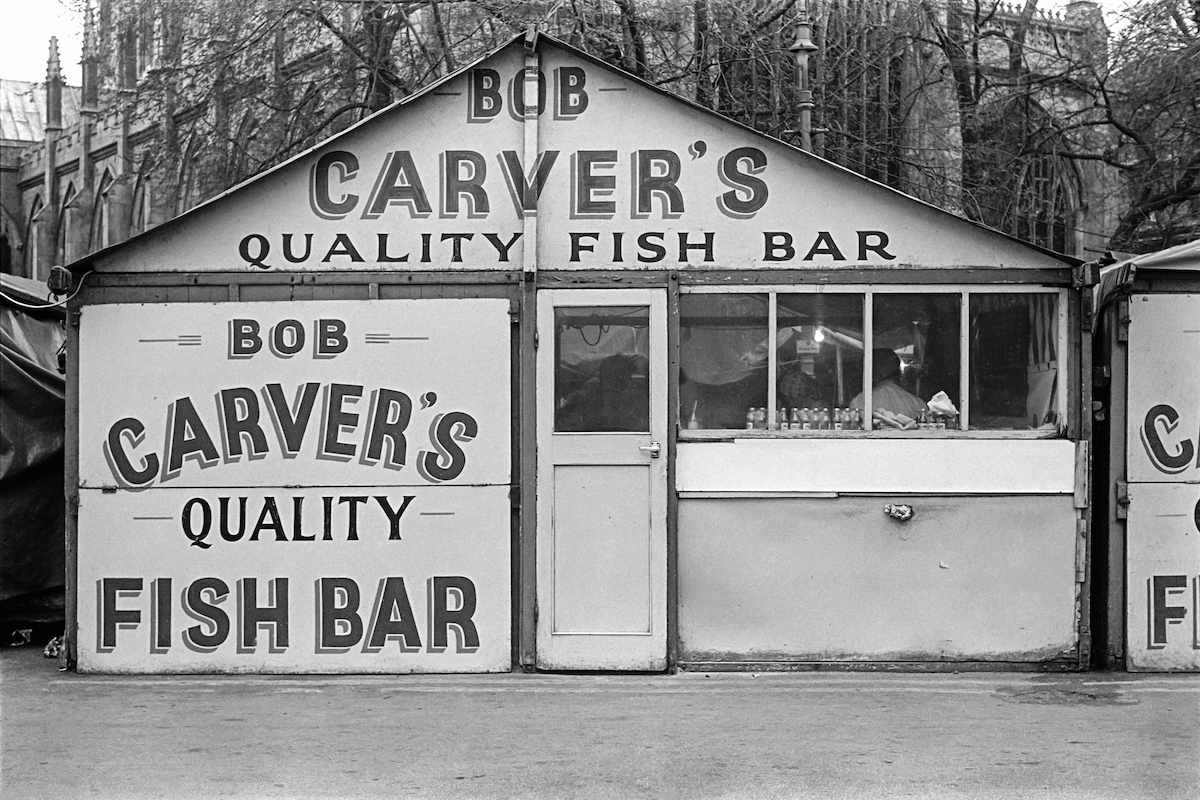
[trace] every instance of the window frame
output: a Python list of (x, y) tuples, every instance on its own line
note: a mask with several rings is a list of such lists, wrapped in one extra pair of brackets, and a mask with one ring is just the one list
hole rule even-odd
[[(696, 284), (679, 286), (680, 294), (765, 294), (768, 299), (767, 427), (763, 429), (725, 429), (687, 430), (675, 422), (680, 441), (729, 440), (733, 434), (739, 438), (946, 438), (1023, 439), (1063, 438), (1067, 435), (1068, 395), (1064, 362), (1069, 356), (1068, 288), (1039, 285), (935, 284), (750, 284), (732, 285)], [(874, 427), (871, 418), (872, 393), (868, 385), (872, 367), (873, 310), (875, 295), (942, 294), (958, 295), (960, 304), (959, 347), (959, 430), (882, 430)], [(864, 428), (860, 430), (797, 431), (777, 429), (777, 399), (778, 294), (860, 294), (863, 298), (864, 354), (863, 373)], [(1007, 429), (978, 430), (970, 428), (970, 311), (972, 295), (989, 294), (1056, 294), (1056, 356), (1058, 371), (1055, 410), (1061, 423), (1055, 431)]]

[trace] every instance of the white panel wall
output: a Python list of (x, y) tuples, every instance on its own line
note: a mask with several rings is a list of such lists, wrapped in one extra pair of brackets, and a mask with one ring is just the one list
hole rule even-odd
[(1075, 443), (1065, 440), (877, 439), (829, 439), (741, 439), (728, 442), (681, 442), (678, 446), (677, 487), (680, 492), (729, 492), (744, 493), (815, 492), (865, 493), (882, 492), (961, 494), (1065, 494), (1074, 492)]

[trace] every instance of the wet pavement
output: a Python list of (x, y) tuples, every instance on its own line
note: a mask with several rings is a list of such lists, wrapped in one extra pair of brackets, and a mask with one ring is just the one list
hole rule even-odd
[(1200, 675), (973, 673), (969, 674), (817, 673), (629, 675), (361, 676), (97, 676), (62, 672), (35, 647), (0, 648), (0, 795), (4, 798), (377, 798), (1181, 798), (1200, 798)]

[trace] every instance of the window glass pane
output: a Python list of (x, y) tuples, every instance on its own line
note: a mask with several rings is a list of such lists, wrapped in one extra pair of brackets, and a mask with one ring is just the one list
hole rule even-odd
[(649, 309), (645, 307), (588, 306), (555, 308), (555, 431), (560, 432), (595, 432), (602, 431), (649, 432)]
[[(924, 425), (954, 429), (960, 427), (958, 418), (960, 375), (960, 294), (875, 294), (873, 300), (873, 340), (872, 397), (874, 427), (883, 430)], [(851, 407), (863, 408), (862, 395), (851, 399)], [(928, 418), (927, 412), (941, 412), (937, 419)]]
[(861, 394), (863, 385), (863, 320), (864, 296), (860, 294), (807, 293), (777, 295), (777, 408), (781, 410), (780, 427), (810, 429), (856, 429), (862, 427), (861, 417), (849, 413), (851, 399)]
[(708, 429), (746, 428), (748, 412), (767, 406), (768, 330), (768, 296), (764, 294), (683, 294), (680, 298), (680, 418), (682, 427)]
[(977, 294), (970, 297), (970, 426), (979, 429), (1020, 429), (1041, 427), (1054, 428), (1057, 422), (1057, 294)]

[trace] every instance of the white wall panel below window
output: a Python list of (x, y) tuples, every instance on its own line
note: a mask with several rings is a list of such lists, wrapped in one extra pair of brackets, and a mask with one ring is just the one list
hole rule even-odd
[(679, 442), (675, 487), (679, 492), (800, 493), (825, 492), (854, 493), (894, 492), (956, 494), (1068, 494), (1074, 492), (1075, 442), (1063, 440), (877, 439), (738, 439), (720, 442)]

